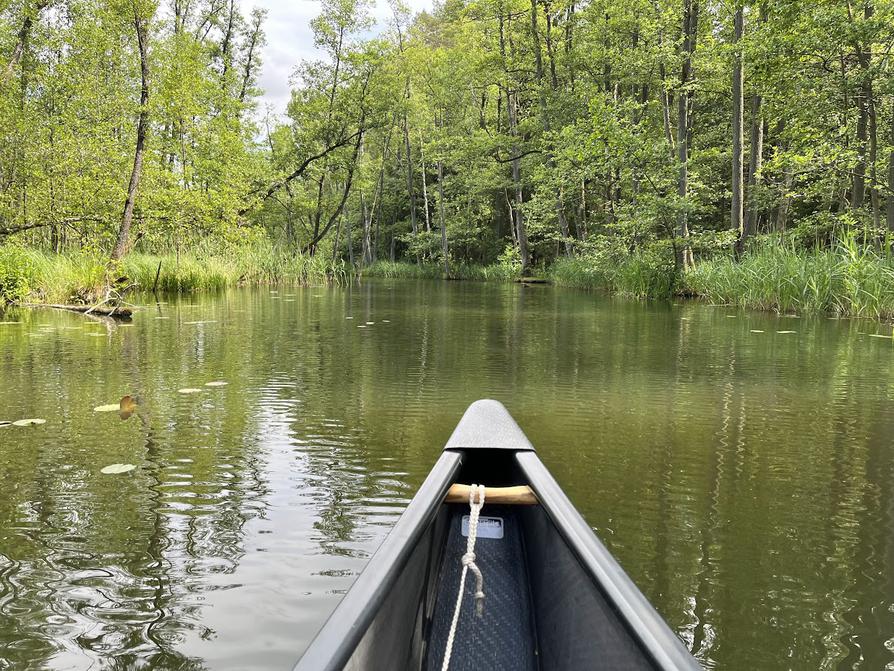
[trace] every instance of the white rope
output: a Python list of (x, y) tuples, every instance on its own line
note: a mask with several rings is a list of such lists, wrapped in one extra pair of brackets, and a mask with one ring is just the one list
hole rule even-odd
[[(483, 591), (483, 576), (475, 561), (476, 557), (474, 551), (477, 535), (479, 514), (485, 500), (485, 486), (472, 484), (470, 488), (469, 502), (470, 510), (468, 535), (466, 553), (461, 557), (462, 570), (457, 600), (447, 641), (444, 660), (442, 666), (442, 671), (448, 671), (465, 588), (466, 573), (471, 569), (476, 577), (476, 589), (474, 597), (476, 601), (476, 611), (478, 618), (482, 616), (485, 595)], [(479, 495), (476, 502), (476, 491)]]

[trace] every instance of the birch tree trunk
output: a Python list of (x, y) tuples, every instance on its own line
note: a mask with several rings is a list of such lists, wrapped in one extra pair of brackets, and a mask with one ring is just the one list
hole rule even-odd
[(734, 49), (732, 79), (732, 96), (733, 100), (732, 121), (732, 168), (731, 189), (732, 193), (731, 202), (731, 229), (737, 233), (738, 237), (736, 248), (739, 253), (743, 250), (745, 234), (744, 215), (743, 128), (744, 103), (743, 84), (743, 62), (741, 46), (741, 41), (743, 33), (743, 8), (740, 4), (736, 6), (734, 17)]
[(134, 22), (140, 58), (141, 86), (140, 97), (140, 108), (137, 126), (137, 131), (134, 158), (124, 209), (115, 244), (111, 254), (111, 260), (120, 260), (127, 252), (135, 205), (142, 169), (145, 141), (148, 127), (149, 115), (148, 103), (149, 96), (148, 37), (146, 19), (140, 15), (135, 2), (133, 2)]

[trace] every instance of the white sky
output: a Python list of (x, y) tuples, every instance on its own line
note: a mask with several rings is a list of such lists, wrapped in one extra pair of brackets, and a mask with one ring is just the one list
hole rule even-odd
[[(261, 112), (267, 104), (272, 105), (275, 115), (284, 115), (290, 95), (290, 78), (300, 60), (306, 58), (312, 58), (319, 55), (314, 46), (310, 21), (320, 13), (320, 0), (246, 0), (243, 4), (243, 11), (247, 16), (252, 6), (264, 7), (269, 11), (264, 27), (267, 41), (263, 51), (263, 64), (259, 83), (264, 92), (261, 101)], [(387, 0), (378, 0), (373, 15), (377, 23), (377, 30), (383, 30), (390, 15)], [(432, 9), (432, 0), (404, 0), (413, 12)]]

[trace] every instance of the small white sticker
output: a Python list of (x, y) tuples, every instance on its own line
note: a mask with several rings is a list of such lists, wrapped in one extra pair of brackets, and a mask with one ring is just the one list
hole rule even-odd
[[(489, 517), (479, 516), (478, 525), (477, 537), (481, 538), (502, 539), (504, 535), (503, 522), (503, 518), (495, 517)], [(464, 537), (468, 537), (469, 531), (469, 515), (465, 515), (462, 519), (461, 533)]]

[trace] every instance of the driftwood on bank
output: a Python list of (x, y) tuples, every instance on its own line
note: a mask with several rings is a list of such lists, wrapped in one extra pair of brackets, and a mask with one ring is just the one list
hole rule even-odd
[(132, 317), (133, 310), (128, 307), (109, 305), (110, 306), (102, 305), (95, 306), (83, 305), (55, 304), (28, 304), (27, 307), (45, 307), (83, 313), (89, 315), (94, 315), (124, 319), (128, 319)]

